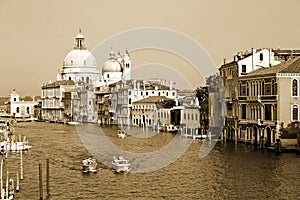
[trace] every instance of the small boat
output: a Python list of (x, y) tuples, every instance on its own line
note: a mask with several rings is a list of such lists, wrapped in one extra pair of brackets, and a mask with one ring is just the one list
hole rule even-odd
[(82, 162), (82, 172), (84, 173), (97, 172), (97, 164), (96, 159), (88, 158), (87, 159), (83, 159)]
[(75, 121), (66, 122), (70, 125), (79, 125), (80, 123)]
[(114, 170), (119, 173), (120, 172), (128, 172), (130, 171), (130, 167), (129, 169), (130, 165), (129, 160), (124, 159), (124, 157), (122, 156), (118, 156), (120, 157), (114, 157), (114, 159), (112, 163), (112, 166), (113, 170)]
[(124, 139), (126, 135), (125, 136), (125, 131), (123, 130), (118, 130), (118, 134), (117, 132), (118, 137)]
[(161, 132), (164, 132), (177, 133), (179, 129), (177, 126), (170, 124), (166, 125), (163, 125), (160, 129)]

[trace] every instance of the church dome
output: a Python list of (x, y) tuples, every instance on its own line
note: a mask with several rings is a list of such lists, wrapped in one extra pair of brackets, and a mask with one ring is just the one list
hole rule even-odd
[(68, 53), (64, 60), (63, 66), (66, 67), (82, 67), (86, 66), (89, 67), (93, 67), (97, 66), (95, 57), (93, 55), (90, 51), (86, 50), (85, 38), (81, 32), (81, 29), (79, 29), (79, 32), (76, 37), (75, 40), (74, 48)]
[(93, 55), (91, 52), (85, 49), (72, 49), (67, 55), (64, 60), (64, 67), (82, 67), (86, 66), (90, 67), (97, 66), (95, 57)]
[(118, 61), (115, 57), (115, 55), (113, 51), (110, 54), (110, 58), (104, 63), (103, 72), (121, 72), (122, 70), (120, 62), (118, 62)]

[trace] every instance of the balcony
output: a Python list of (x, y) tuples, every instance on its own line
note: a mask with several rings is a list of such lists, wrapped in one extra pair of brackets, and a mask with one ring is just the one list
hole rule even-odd
[(257, 96), (247, 96), (247, 99), (245, 100), (252, 102), (261, 102), (261, 96), (259, 95)]

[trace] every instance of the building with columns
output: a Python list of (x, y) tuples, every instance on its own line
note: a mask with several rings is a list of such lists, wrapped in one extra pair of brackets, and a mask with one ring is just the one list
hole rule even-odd
[[(298, 54), (292, 54), (288, 55), (287, 51), (270, 49), (256, 50), (254, 49), (251, 54), (239, 54), (234, 57), (234, 61), (229, 63), (225, 63), (219, 68), (220, 74), (223, 80), (225, 91), (225, 107), (226, 113), (225, 126), (223, 131), (224, 137), (233, 140), (252, 143), (258, 146), (260, 139), (263, 139), (265, 146), (271, 146), (280, 136), (279, 130), (288, 124), (295, 121), (299, 121), (299, 84), (300, 62)], [(240, 58), (239, 55), (245, 55)], [(248, 63), (244, 60), (248, 60)]]

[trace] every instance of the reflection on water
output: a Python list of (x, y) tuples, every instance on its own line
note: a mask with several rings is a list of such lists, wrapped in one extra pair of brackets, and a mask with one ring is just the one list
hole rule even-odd
[[(33, 148), (24, 154), (24, 180), (21, 180), (20, 191), (15, 198), (24, 200), (39, 199), (38, 178), (38, 164), (42, 163), (45, 175), (45, 166), (46, 158), (50, 158), (50, 187), (51, 199), (269, 199), (297, 199), (300, 194), (300, 159), (298, 155), (292, 154), (284, 154), (277, 156), (271, 153), (258, 151), (240, 144), (236, 146), (231, 143), (223, 144), (219, 142), (205, 158), (199, 158), (199, 149), (202, 141), (193, 141), (186, 153), (175, 162), (164, 168), (154, 172), (149, 173), (120, 175), (115, 173), (110, 169), (99, 163), (101, 169), (95, 174), (81, 174), (81, 160), (91, 156), (82, 143), (76, 131), (75, 126), (47, 123), (31, 122), (33, 123), (20, 123), (16, 125), (15, 134), (26, 135)], [(114, 143), (125, 149), (135, 151), (153, 151), (159, 146), (167, 144), (172, 138), (172, 134), (157, 134), (150, 138), (128, 138), (124, 140), (117, 138), (115, 130), (110, 132), (111, 128), (105, 128), (108, 138)], [(19, 155), (15, 153), (10, 153), (8, 158), (5, 162), (4, 168), (9, 170), (11, 176), (16, 178), (16, 170), (20, 168)]]

